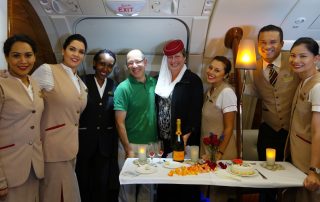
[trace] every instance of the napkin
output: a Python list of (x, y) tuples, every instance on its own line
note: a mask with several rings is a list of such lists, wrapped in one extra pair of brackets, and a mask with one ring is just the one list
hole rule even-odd
[(218, 170), (214, 172), (217, 176), (221, 178), (232, 179), (237, 181), (241, 181), (241, 178), (237, 176), (231, 174), (224, 169), (220, 170)]
[(272, 171), (281, 170), (285, 170), (284, 166), (280, 164), (275, 164), (272, 166), (266, 164), (268, 163), (264, 162), (260, 164), (262, 167)]

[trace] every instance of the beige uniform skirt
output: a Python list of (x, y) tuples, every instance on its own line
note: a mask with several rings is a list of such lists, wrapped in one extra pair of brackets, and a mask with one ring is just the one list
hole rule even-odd
[(39, 200), (39, 180), (36, 176), (32, 167), (28, 178), (26, 181), (26, 182), (19, 186), (15, 187), (9, 187), (8, 192), (8, 194), (4, 202), (21, 202), (19, 201), (28, 202), (38, 202)]
[(78, 184), (75, 172), (75, 160), (69, 160), (71, 161), (55, 162), (45, 162), (45, 170), (44, 168), (45, 178), (40, 181), (40, 202), (60, 202), (63, 197), (63, 202), (81, 202), (80, 195)]

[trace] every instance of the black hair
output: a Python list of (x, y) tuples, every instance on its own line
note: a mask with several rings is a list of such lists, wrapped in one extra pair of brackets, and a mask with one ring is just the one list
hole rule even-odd
[(114, 60), (113, 65), (114, 66), (116, 62), (116, 56), (111, 50), (105, 49), (101, 49), (103, 50), (100, 50), (94, 55), (93, 60), (94, 61), (97, 63), (98, 62), (100, 58), (100, 54), (101, 54), (105, 53), (110, 55)]
[(266, 26), (265, 26), (260, 29), (258, 35), (258, 41), (260, 36), (260, 35), (262, 32), (275, 31), (279, 33), (281, 43), (283, 40), (283, 32), (281, 28), (277, 26), (271, 24)]
[(216, 60), (223, 63), (225, 66), (224, 70), (226, 75), (230, 73), (229, 72), (231, 71), (231, 63), (229, 59), (228, 59), (224, 56), (215, 56), (212, 61)]
[(290, 50), (290, 52), (291, 52), (293, 48), (297, 46), (302, 44), (305, 45), (305, 46), (314, 56), (319, 55), (319, 46), (317, 42), (313, 39), (309, 37), (302, 37), (298, 39), (293, 43), (293, 44)]
[(14, 43), (19, 42), (23, 42), (29, 44), (31, 47), (33, 52), (35, 53), (37, 52), (37, 48), (36, 44), (29, 36), (22, 34), (18, 34), (10, 37), (5, 41), (3, 47), (3, 51), (6, 57), (10, 55), (9, 54)]
[(80, 34), (75, 34), (71, 35), (64, 41), (63, 46), (64, 51), (70, 43), (75, 40), (82, 42), (85, 46), (85, 52), (87, 49), (87, 42), (85, 38)]

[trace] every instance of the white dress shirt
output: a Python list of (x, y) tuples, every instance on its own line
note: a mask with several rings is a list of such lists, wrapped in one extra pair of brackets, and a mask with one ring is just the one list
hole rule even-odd
[[(41, 89), (45, 89), (47, 91), (51, 91), (54, 87), (54, 80), (51, 67), (50, 68), (49, 64), (44, 64), (38, 67), (36, 71), (32, 74), (32, 77), (38, 82)], [(77, 76), (77, 74), (74, 74), (71, 68), (68, 67), (62, 63), (60, 63), (65, 71), (68, 75), (72, 81), (78, 91), (79, 94), (80, 92), (80, 83), (78, 82), (81, 82)]]
[(107, 82), (107, 78), (106, 77), (103, 84), (100, 88), (100, 86), (95, 76), (94, 75), (95, 82), (99, 93), (101, 98), (103, 97), (103, 93), (104, 93)]

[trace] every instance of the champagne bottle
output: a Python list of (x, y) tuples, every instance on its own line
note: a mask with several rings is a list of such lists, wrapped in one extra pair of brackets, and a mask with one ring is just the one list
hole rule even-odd
[(176, 125), (177, 123), (176, 132), (176, 137), (175, 141), (173, 145), (173, 159), (174, 161), (183, 162), (184, 160), (184, 145), (183, 141), (181, 137), (182, 133), (181, 132), (181, 120), (179, 119), (177, 119)]

